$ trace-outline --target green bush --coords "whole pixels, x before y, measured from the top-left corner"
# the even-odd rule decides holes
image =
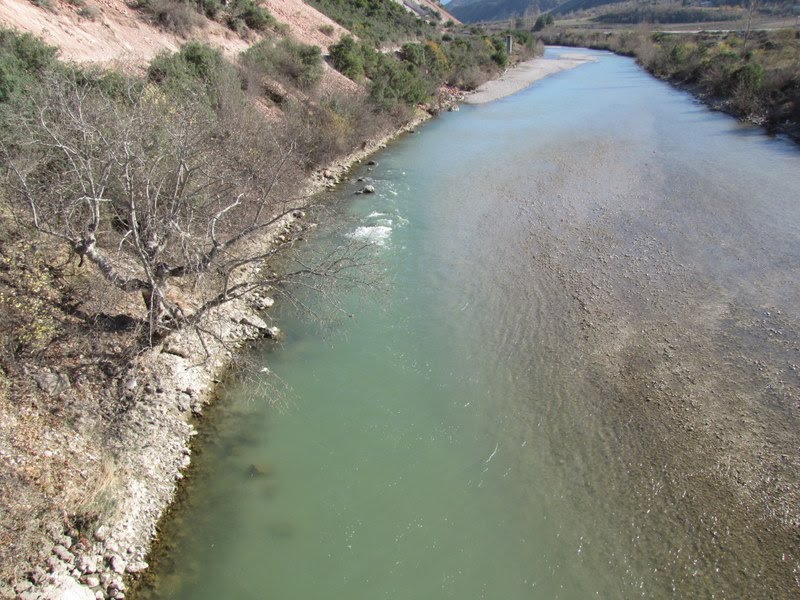
[[[409,12],[401,3],[390,0],[308,0],[308,3],[347,29],[363,41],[369,42],[373,47],[386,42],[406,41],[410,38],[419,37],[422,32],[420,25],[425,23]]]
[[[371,78],[370,89],[370,97],[381,109],[389,109],[398,104],[405,104],[411,106],[426,101],[430,95],[430,83],[421,75],[416,67],[409,63],[404,63],[382,54],[381,59]]]
[[[405,44],[401,49],[400,54],[401,59],[414,65],[419,71],[423,75],[428,78],[434,83],[440,83],[444,78],[448,65],[448,60],[446,55],[440,44],[429,40],[423,44],[409,43]]]
[[[170,82],[178,84],[188,81],[198,80],[207,83],[219,71],[224,61],[221,51],[203,43],[192,41],[183,45],[179,51],[174,53],[165,51],[157,55],[151,62],[148,69],[148,78],[152,81],[158,83]]]
[[[43,75],[46,70],[56,65],[57,48],[47,45],[39,39],[28,33],[21,34],[8,30],[0,29],[0,102],[6,102],[23,89],[25,84]]]
[[[90,6],[82,6],[77,12],[78,16],[92,21],[98,17],[102,13],[98,7],[92,5]]]
[[[220,0],[200,0],[199,5],[202,11],[208,18],[213,19],[217,17],[222,10],[222,5]]]
[[[157,84],[165,91],[178,97],[187,97],[192,96],[204,99],[209,106],[215,109],[222,109],[223,98],[243,97],[241,78],[236,68],[224,58],[220,50],[199,42],[189,42],[181,47],[179,51],[174,53],[165,51],[155,56],[148,67],[147,78],[150,82]]]
[[[30,0],[32,4],[36,6],[50,11],[55,13],[56,8],[53,0]]]
[[[323,74],[323,65],[320,47],[300,43],[287,38],[276,43],[270,40],[263,40],[253,45],[242,54],[242,62],[248,67],[264,74],[287,81],[300,88],[307,89],[313,87],[319,83]]]
[[[166,29],[174,32],[180,35],[187,35],[190,31],[201,23],[201,17],[197,12],[192,2],[181,0],[138,0],[137,7],[150,13],[157,24]]]
[[[502,65],[503,59],[507,60],[502,40],[480,36],[460,37],[445,46],[448,59],[448,71],[445,78],[449,84],[465,89],[473,89],[496,74]],[[498,52],[498,44],[502,51]]]
[[[254,0],[235,0],[228,6],[228,14],[227,21],[230,26],[238,20],[242,21],[251,29],[257,31],[263,31],[269,28],[277,26],[277,22],[267,9],[263,7]]]
[[[533,31],[536,32],[540,31],[554,24],[554,19],[551,13],[546,13],[541,15],[537,18],[533,27]]]
[[[494,53],[492,53],[491,57],[494,62],[501,67],[507,66],[508,62],[508,55],[505,49],[501,47],[496,49]]]
[[[359,44],[355,41],[353,37],[348,35],[343,37],[340,41],[330,47],[329,52],[332,65],[340,72],[346,76],[356,81],[362,80],[365,75],[365,63],[363,53]]]

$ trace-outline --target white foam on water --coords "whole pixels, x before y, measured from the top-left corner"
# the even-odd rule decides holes
[[[360,226],[347,236],[353,239],[368,242],[378,245],[385,246],[392,232],[392,228],[384,225],[378,225],[374,226]]]
[[[366,218],[378,218],[387,216],[387,214],[386,213],[378,212],[373,212],[369,214]]]

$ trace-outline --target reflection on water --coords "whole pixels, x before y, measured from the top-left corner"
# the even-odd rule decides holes
[[[796,594],[797,538],[779,522],[793,518],[797,464],[797,328],[800,155],[794,148],[698,107],[690,98],[645,75],[628,59],[602,55],[601,61],[559,74],[503,101],[449,114],[383,152],[376,168],[357,173],[370,178],[378,193],[352,200],[355,187],[344,185],[339,198],[358,221],[346,234],[373,241],[387,264],[392,293],[378,301],[358,296],[343,299],[351,318],[331,337],[284,306],[278,318],[289,337],[280,348],[263,350],[263,360],[293,391],[279,410],[269,406],[269,393],[233,387],[209,419],[212,423],[181,511],[163,526],[168,544],[144,598],[364,598],[781,598]]]

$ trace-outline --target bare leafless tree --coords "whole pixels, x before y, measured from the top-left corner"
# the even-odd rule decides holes
[[[210,106],[206,95],[166,95],[160,88],[132,80],[109,91],[85,79],[55,74],[29,100],[28,109],[15,111],[7,129],[16,133],[2,145],[3,159],[18,210],[24,212],[35,231],[64,241],[80,259],[96,268],[107,283],[127,292],[141,294],[147,310],[150,335],[195,322],[208,310],[260,287],[277,285],[288,278],[349,277],[366,249],[334,250],[314,265],[294,263],[282,273],[263,270],[256,276],[241,276],[247,269],[293,247],[293,236],[282,236],[270,246],[252,241],[302,208],[305,201],[292,194],[302,176],[302,161],[293,139],[234,96],[220,99],[222,106]],[[217,286],[189,309],[170,294],[170,282],[190,278]]]
[[[759,0],[749,0],[747,4],[746,23],[743,39],[743,48],[744,52],[747,52],[748,45],[752,31],[753,19],[759,8]]]

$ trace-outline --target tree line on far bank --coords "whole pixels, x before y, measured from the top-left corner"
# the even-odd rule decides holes
[[[616,31],[612,32],[550,29],[540,37],[545,43],[604,49],[636,58],[641,65],[656,76],[690,88],[703,96],[719,101],[728,112],[763,123],[770,131],[786,131],[796,139],[800,139],[800,31],[789,29],[769,31],[703,32],[694,34],[635,31]]]

